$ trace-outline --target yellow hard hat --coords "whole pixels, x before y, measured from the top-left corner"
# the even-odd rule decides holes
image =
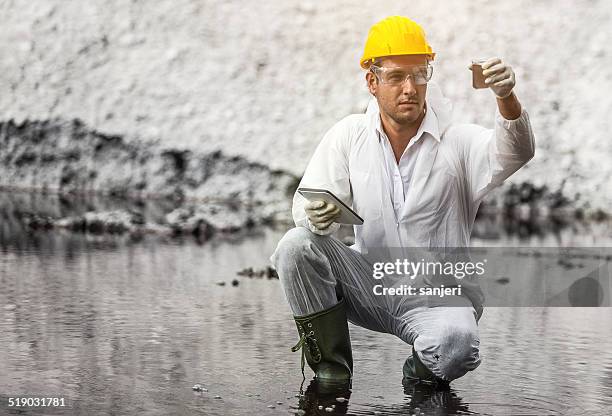
[[[419,25],[410,19],[402,16],[390,16],[371,26],[364,49],[364,53],[360,61],[361,68],[368,69],[371,59],[386,56],[407,55],[426,54],[433,60],[435,56],[430,45],[426,41],[425,33]]]

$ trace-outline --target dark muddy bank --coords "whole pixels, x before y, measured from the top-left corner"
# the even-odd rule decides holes
[[[119,239],[137,242],[145,238],[152,238],[161,242],[188,239],[200,244],[213,240],[225,240],[236,241],[259,234],[266,229],[279,227],[278,223],[269,217],[255,216],[248,206],[211,203],[180,202],[169,200],[148,200],[136,201],[113,197],[101,197],[94,195],[76,195],[66,196],[55,194],[45,194],[30,192],[6,192],[0,192],[0,219],[4,240],[11,241],[14,236],[17,242],[23,234],[39,236],[52,233],[81,235],[108,240]]]
[[[90,129],[79,120],[66,121],[62,120],[26,121],[19,123],[9,121],[0,123],[0,190],[10,191],[21,190],[57,194],[58,205],[69,209],[48,212],[25,208],[18,203],[11,215],[32,229],[59,229],[98,234],[126,234],[158,233],[166,235],[193,235],[199,239],[207,240],[216,234],[236,234],[262,225],[291,226],[290,202],[300,178],[289,173],[270,169],[262,164],[251,162],[239,156],[227,156],[220,151],[201,153],[162,146],[159,141],[126,140],[122,136],[106,134]],[[572,199],[565,195],[562,189],[554,190],[523,183],[508,185],[493,193],[481,206],[480,215],[486,221],[495,216],[495,227],[501,227],[508,233],[518,233],[521,237],[566,227],[578,220],[605,221],[609,216],[603,211],[576,207]],[[104,208],[99,199],[92,205],[95,195],[113,199],[112,208]],[[147,200],[154,201],[153,215],[148,217],[142,212]],[[495,235],[493,228],[482,231],[480,226],[476,226],[476,235]]]
[[[135,199],[160,198],[182,201],[196,201],[214,203],[229,203],[247,205],[255,221],[271,219],[286,212],[286,204],[297,183],[297,178],[289,173],[272,170],[265,166],[237,156],[228,156],[219,151],[208,153],[197,153],[187,150],[165,147],[155,141],[125,140],[122,136],[106,134],[90,129],[79,120],[47,120],[43,121],[25,121],[19,124],[9,121],[0,123],[0,187],[36,190],[64,194],[95,194]]]
[[[236,241],[257,235],[270,229],[282,232],[293,226],[292,222],[274,213],[267,216],[247,205],[239,204],[206,203],[168,199],[155,199],[135,200],[111,196],[46,194],[37,192],[12,192],[0,191],[0,224],[6,241],[22,241],[21,236],[27,234],[46,239],[45,235],[58,233],[104,240],[127,240],[136,243],[147,237],[160,241],[183,240],[193,240],[199,244],[217,241]],[[599,245],[612,240],[612,223],[608,221],[589,221],[568,217],[522,216],[504,215],[502,211],[494,212],[483,209],[479,213],[472,231],[473,244],[497,244],[503,242],[513,245],[534,244],[548,246],[576,244],[578,240],[587,245]],[[348,245],[353,243],[352,228],[343,226],[337,236]],[[290,213],[287,205],[285,214]]]

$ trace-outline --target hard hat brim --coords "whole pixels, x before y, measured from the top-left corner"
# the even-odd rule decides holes
[[[360,66],[364,69],[369,69],[371,63],[374,59],[378,59],[387,57],[392,56],[402,56],[407,55],[405,56],[418,55],[427,55],[432,62],[435,58],[436,53],[430,52],[424,52],[422,53],[414,53],[406,54],[408,53],[387,54],[383,56],[370,57],[366,57],[368,58],[363,57],[360,62]]]

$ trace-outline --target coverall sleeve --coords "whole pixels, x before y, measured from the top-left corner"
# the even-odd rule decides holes
[[[534,156],[535,148],[535,138],[531,126],[528,114],[523,107],[520,117],[514,120],[505,120],[496,108],[495,129],[481,129],[474,139],[468,141],[469,145],[467,151],[467,172],[470,183],[472,202],[478,202],[491,190],[498,186],[530,160]]]
[[[337,123],[326,133],[316,149],[299,184],[299,187],[321,188],[330,191],[348,206],[352,206],[352,197],[349,178],[348,161],[348,151],[349,129],[344,119]],[[318,230],[309,222],[305,212],[304,207],[308,201],[296,191],[293,198],[292,213],[296,226],[303,226],[318,234],[324,235],[333,233],[338,230],[341,224],[334,223],[324,230]]]

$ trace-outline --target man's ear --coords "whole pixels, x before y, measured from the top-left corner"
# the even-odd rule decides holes
[[[371,94],[375,96],[377,91],[377,83],[376,76],[370,71],[368,71],[365,76],[368,89]]]

